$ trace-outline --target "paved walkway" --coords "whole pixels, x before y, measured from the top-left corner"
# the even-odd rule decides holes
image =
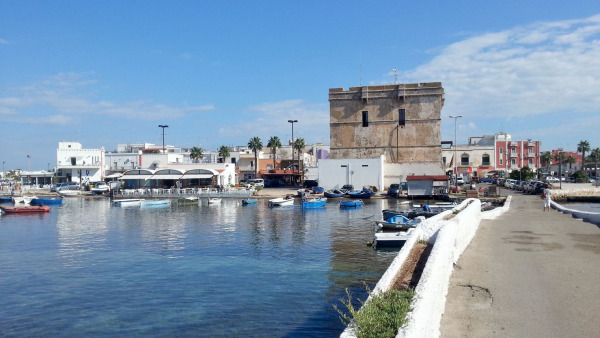
[[[472,242],[460,258],[451,278],[444,316],[441,325],[441,337],[600,337],[600,227],[555,211],[543,212],[542,201],[539,197],[514,193],[510,209],[496,220],[484,220]]]

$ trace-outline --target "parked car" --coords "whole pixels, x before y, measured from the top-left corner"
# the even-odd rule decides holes
[[[253,186],[256,187],[258,186],[263,187],[265,186],[265,183],[263,179],[248,179],[245,185],[246,188],[249,188]]]
[[[465,183],[464,179],[462,177],[458,177],[456,180],[456,184],[460,186],[460,185],[464,185]]]
[[[401,193],[401,188],[400,184],[391,184],[387,191],[387,195],[392,196],[399,196]]]
[[[482,183],[491,183],[492,181],[492,179],[488,177],[483,177],[479,179],[479,182]]]

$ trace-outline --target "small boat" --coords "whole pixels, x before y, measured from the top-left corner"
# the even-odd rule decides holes
[[[1,196],[0,199],[0,203],[8,203],[13,202],[13,198],[9,196]]]
[[[374,234],[373,245],[375,248],[382,247],[399,247],[403,246],[414,230],[413,228],[404,231],[394,232],[377,232]]]
[[[396,215],[391,218],[384,220],[374,221],[372,225],[376,226],[384,231],[394,230],[392,231],[405,230],[412,228],[414,228],[426,217],[420,216],[414,219],[410,219],[402,215]]]
[[[302,207],[305,208],[316,208],[325,206],[327,199],[326,197],[323,197],[319,198],[313,198],[303,199],[302,202]]]
[[[360,199],[356,199],[358,200],[344,200],[340,201],[340,206],[341,208],[354,207],[359,207],[363,205],[363,201]]]
[[[268,205],[271,207],[276,206],[284,206],[293,205],[294,203],[294,199],[289,197],[284,197],[286,198],[280,198],[272,199],[268,201]]]
[[[221,203],[221,198],[215,197],[211,197],[213,198],[208,198],[208,204],[217,204]]]
[[[312,189],[313,193],[318,194],[324,193],[324,188],[316,186],[314,187],[312,187]]]
[[[346,193],[343,191],[336,189],[332,189],[324,191],[324,196],[330,198],[339,198],[345,196]]]
[[[115,206],[125,207],[132,206],[140,206],[142,201],[142,199],[121,199],[119,200],[115,200],[112,202],[114,207]]]
[[[30,204],[33,199],[38,198],[35,196],[14,196],[12,198],[15,204]]]
[[[359,191],[351,191],[346,194],[347,197],[352,198],[369,198],[375,195],[375,191],[374,193],[371,189],[365,188]]]
[[[306,195],[309,195],[311,192],[311,190],[307,189],[303,189],[305,188],[297,190],[297,195],[298,197],[302,197]]]
[[[62,190],[62,189],[58,191],[58,195],[59,194],[62,196],[78,196],[82,193],[81,192],[80,190],[70,190],[66,189]]]
[[[196,196],[191,196],[189,197],[181,198],[177,200],[177,204],[180,205],[198,205],[199,202],[199,198]]]
[[[104,182],[96,182],[90,190],[92,194],[102,194],[106,193],[110,191],[110,187]]]
[[[62,204],[63,198],[61,197],[51,197],[49,198],[36,198],[32,199],[30,204],[33,205],[58,205]]]
[[[257,199],[255,198],[245,198],[247,199],[242,199],[242,205],[246,205],[257,204]]]
[[[51,207],[47,206],[19,206],[15,207],[11,206],[0,206],[0,211],[1,209],[3,213],[10,214],[35,213],[45,212],[49,212]]]
[[[171,205],[171,200],[166,199],[164,200],[141,200],[140,205],[142,207],[166,207]]]

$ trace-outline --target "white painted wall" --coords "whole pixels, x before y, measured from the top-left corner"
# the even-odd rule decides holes
[[[383,155],[378,158],[370,159],[324,159],[319,161],[319,185],[326,189],[339,188],[346,184],[350,184],[354,185],[355,189],[360,189],[366,185],[375,186],[380,192],[383,188],[383,182],[384,172],[383,168],[384,164],[383,159]]]

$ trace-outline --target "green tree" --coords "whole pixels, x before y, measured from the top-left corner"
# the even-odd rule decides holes
[[[554,160],[558,162],[559,166],[559,172],[562,176],[563,172],[562,169],[562,165],[565,161],[564,151],[558,151],[554,156]],[[562,177],[559,177],[559,179],[562,179]]]
[[[273,157],[273,169],[277,168],[276,167],[276,158],[277,148],[281,148],[282,146],[280,139],[276,136],[272,136],[269,140],[267,144],[267,145],[271,150]]]
[[[523,167],[518,170],[514,170],[510,173],[510,177],[511,179],[527,181],[533,179],[536,175],[534,171],[530,168],[530,167],[527,166]]]
[[[590,151],[590,145],[588,141],[586,140],[581,140],[577,146],[577,152],[583,153],[582,154],[582,169],[585,173],[585,153],[588,151]]]
[[[568,165],[569,163],[569,173],[573,172],[572,171],[572,164],[576,163],[576,159],[572,156],[571,155],[567,157],[565,161]]]
[[[296,138],[296,139],[294,143],[294,149],[298,151],[298,158],[299,166],[299,170],[301,170],[300,165],[301,161],[301,157],[300,157],[303,150],[306,146],[305,142],[303,138]]]
[[[552,153],[550,152],[546,152],[541,155],[542,164],[543,162],[546,166],[546,172],[549,172],[549,168],[551,164],[552,160]]]
[[[600,148],[593,148],[595,149],[591,150],[591,154],[590,156],[594,162],[595,163],[594,168],[594,176],[596,176],[597,181],[598,179],[599,174],[598,171],[598,163],[600,160]]]
[[[223,162],[221,163],[225,163],[227,158],[231,156],[230,155],[229,149],[227,146],[223,145],[218,149],[218,153],[219,157],[223,159]]]
[[[203,149],[200,147],[194,147],[191,149],[190,158],[196,163],[198,163],[203,157]]]
[[[249,149],[250,149],[254,152],[255,160],[255,176],[258,177],[258,151],[262,150],[263,145],[262,142],[259,137],[253,137],[249,140],[248,145]]]

